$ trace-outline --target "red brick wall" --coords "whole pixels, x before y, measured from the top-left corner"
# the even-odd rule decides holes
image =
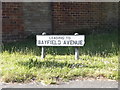
[[[23,38],[24,32],[24,25],[23,18],[22,3],[19,3],[15,2],[17,3],[13,2],[15,3],[11,2],[5,2],[7,3],[3,2],[2,5],[2,27],[3,25],[2,29],[3,41],[15,41],[21,38]]]
[[[58,2],[57,3],[53,3],[53,24],[54,22],[53,28],[55,33],[67,34],[78,31],[80,32],[81,29],[87,30],[88,33],[90,30],[89,31],[86,29],[91,29],[100,25],[102,20],[103,20],[101,12],[102,8],[103,8],[101,3],[96,3],[80,2],[61,2],[63,3]]]
[[[30,34],[32,34],[32,32],[35,32],[35,34],[39,34],[44,31],[52,32],[55,34],[74,34],[74,32],[85,33],[92,32],[94,28],[96,30],[101,28],[99,27],[103,27],[103,28],[107,27],[108,28],[104,30],[106,31],[107,29],[110,30],[113,26],[117,25],[117,8],[117,4],[115,3],[110,3],[90,2],[56,2],[49,4],[41,2],[37,3],[26,3],[26,4],[22,2],[21,3],[15,2],[6,2],[2,3],[2,36],[3,41],[14,41],[24,38],[25,34],[28,35],[28,32],[25,31],[29,31]],[[52,20],[51,17],[51,12],[52,14]],[[51,7],[52,5],[52,9]]]

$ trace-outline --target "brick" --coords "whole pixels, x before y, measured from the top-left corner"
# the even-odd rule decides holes
[[[80,29],[85,29],[83,28],[90,29],[95,28],[101,26],[99,27],[103,27],[102,23],[104,23],[104,26],[105,24],[107,28],[107,23],[109,22],[104,21],[108,18],[107,15],[107,10],[109,11],[111,10],[106,9],[106,11],[104,11],[106,7],[107,8],[111,8],[113,7],[109,6],[110,4],[116,6],[118,5],[114,3],[101,3],[95,2],[97,3],[93,2],[70,2],[72,3],[68,2],[55,2],[57,3],[53,3],[53,13],[52,15],[54,19],[53,20],[54,23],[53,28],[55,32],[53,33],[59,33],[57,32],[61,33],[60,32],[62,33],[63,31],[67,33],[70,34],[68,33],[71,32],[70,33],[76,31],[74,30],[79,30],[79,32],[81,32]],[[114,10],[116,11],[115,9],[111,9],[114,11]],[[115,15],[111,16],[114,17],[114,16]],[[68,32],[66,32],[66,31],[70,31]],[[103,22],[107,22],[105,23]]]
[[[52,3],[48,2],[33,2],[22,3],[18,2],[2,2],[2,26],[3,39],[4,41],[11,40],[9,41],[19,40],[24,37],[26,37],[24,35],[36,34],[40,34],[44,31],[48,33],[49,34],[53,33],[56,34],[68,34],[76,32],[83,32],[84,30],[88,32],[90,31],[91,33],[91,29],[98,29],[101,27],[109,29],[117,27],[118,13],[118,3],[113,3],[91,2],[56,2]]]
[[[13,42],[16,38],[16,41],[19,37],[19,32],[24,32],[24,29],[22,23],[23,25],[23,17],[19,17],[22,16],[23,16],[23,8],[22,3],[18,3],[8,2],[3,2],[2,5],[3,9],[2,7],[2,17],[3,21],[2,19],[3,23],[2,22],[3,28],[2,30],[3,34],[3,39],[4,41],[8,41],[13,39]]]

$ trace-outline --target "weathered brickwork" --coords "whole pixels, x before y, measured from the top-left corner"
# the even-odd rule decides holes
[[[104,19],[102,22],[103,24],[104,22],[103,27],[104,29],[105,27],[109,29],[113,29],[111,28],[117,29],[118,27],[118,3],[116,2],[112,3],[102,3],[104,7],[103,6],[102,12]]]
[[[115,3],[106,3],[90,2],[92,3],[88,2],[70,2],[72,3],[68,2],[56,2],[58,3],[53,3],[53,19],[54,23],[53,27],[54,33],[68,34],[70,33],[79,32],[84,33],[89,32],[94,29],[97,29],[101,27],[108,27],[112,25],[110,24],[116,24],[117,17],[116,19],[117,12],[116,11],[117,7],[116,9],[117,4]]]
[[[19,39],[23,38],[24,34],[24,29],[23,14],[23,10],[22,12],[23,6],[22,8],[22,3],[16,3],[9,2],[5,3],[2,3],[2,27],[3,25],[2,30],[3,41],[15,41]]]
[[[47,2],[5,2],[3,3],[2,4],[2,33],[3,41],[16,41],[26,37],[32,34],[36,35],[37,34],[41,34],[42,32],[46,32],[49,34],[72,34],[75,32],[79,32],[80,34],[84,33],[91,32],[94,30],[100,29],[100,31],[104,30],[103,32],[107,30],[109,30],[113,28],[117,28],[118,22],[118,3],[109,3],[101,2],[103,3],[97,2],[53,2],[55,3]]]
[[[51,8],[51,3],[47,2],[46,3],[44,2],[26,2],[28,3],[24,3],[23,7],[24,13],[24,17],[25,31],[27,35],[30,34],[41,34],[42,32],[51,33],[52,33],[52,23]]]

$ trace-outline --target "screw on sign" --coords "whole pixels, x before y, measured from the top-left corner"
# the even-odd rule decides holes
[[[79,48],[80,46],[84,46],[85,42],[85,40],[84,42],[85,36],[84,35],[80,35],[77,33],[76,33],[73,35],[46,35],[45,31],[44,33],[43,31],[42,35],[36,35],[36,44],[37,46],[41,46],[42,47],[41,56],[42,59],[45,58],[45,54],[46,56],[45,51],[45,47],[48,46],[71,46],[75,47],[75,60],[78,60],[79,58]]]

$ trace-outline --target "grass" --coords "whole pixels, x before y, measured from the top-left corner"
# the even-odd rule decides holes
[[[98,78],[101,77],[108,78],[106,79],[118,80],[119,77],[118,72],[118,41],[117,37],[118,37],[116,32],[112,33],[106,33],[100,34],[86,35],[86,43],[84,47],[79,47],[80,53],[80,60],[74,60],[74,47],[46,47],[46,51],[47,55],[45,59],[40,59],[40,56],[41,48],[36,46],[35,44],[35,40],[33,39],[29,39],[21,42],[17,42],[4,44],[4,46],[2,52],[0,53],[1,57],[0,64],[0,70],[1,80],[7,82],[19,82],[17,83],[24,82],[32,81],[34,80],[43,82],[47,84],[53,84],[58,83],[61,81],[66,81],[79,77],[83,78],[88,77]]]

